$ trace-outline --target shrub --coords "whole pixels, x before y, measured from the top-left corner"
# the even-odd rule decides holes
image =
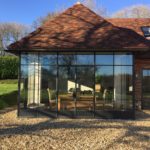
[[[2,56],[4,57],[0,57],[0,79],[17,79],[18,75],[18,71],[19,61],[18,57],[12,56]]]

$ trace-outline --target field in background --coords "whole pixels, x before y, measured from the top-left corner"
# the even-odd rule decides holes
[[[7,107],[15,106],[17,103],[17,89],[18,85],[17,84],[17,80],[0,80],[0,109],[3,109]]]

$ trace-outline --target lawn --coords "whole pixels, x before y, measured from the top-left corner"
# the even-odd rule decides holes
[[[3,109],[7,107],[13,106],[17,104],[17,80],[0,80],[0,109]]]

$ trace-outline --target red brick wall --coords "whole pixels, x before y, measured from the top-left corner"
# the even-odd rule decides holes
[[[141,109],[142,93],[142,86],[141,88],[142,84],[142,69],[146,68],[149,69],[150,69],[150,59],[137,59],[139,58],[135,59],[135,77],[136,75],[135,84],[135,93],[136,107],[139,109]]]

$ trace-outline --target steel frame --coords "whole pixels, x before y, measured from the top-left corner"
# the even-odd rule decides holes
[[[133,54],[133,60],[132,65],[114,65],[114,55],[119,53],[117,52],[103,52],[106,55],[110,55],[110,53],[113,55],[113,65],[96,65],[96,56],[97,54],[101,54],[102,52],[98,52],[94,51],[95,52],[89,52],[88,50],[88,53],[92,54],[94,57],[94,64],[92,65],[71,65],[72,67],[74,66],[75,68],[75,80],[77,83],[77,67],[84,66],[94,67],[94,75],[93,79],[94,83],[94,91],[93,108],[93,114],[94,118],[96,116],[95,103],[95,83],[96,83],[95,79],[96,67],[99,66],[113,66],[113,80],[114,78],[114,66],[132,66],[133,70],[132,81],[133,87],[132,98],[133,96],[132,104],[133,106],[131,112],[126,112],[127,116],[131,114],[132,115],[131,118],[134,118],[135,116],[135,63],[134,65],[135,60],[134,55],[133,53],[125,52],[119,52],[120,54],[125,53],[126,55],[131,54]],[[56,94],[57,92],[56,101],[57,106],[56,111],[56,117],[59,117],[58,107],[58,103],[59,85],[58,79],[59,75],[59,67],[64,66],[69,66],[67,65],[59,65],[58,58],[58,57],[60,53],[62,54],[63,53],[65,54],[66,52],[61,51],[63,52],[54,52],[52,53],[56,53],[57,57],[57,61],[56,65],[55,65],[57,69],[56,82]],[[18,112],[18,116],[20,116],[20,107],[21,91],[20,87],[21,79],[21,64],[22,66],[21,61],[21,53],[19,53],[19,66],[18,73],[19,71],[18,80]],[[39,59],[39,54],[44,54],[44,53],[48,54],[52,54],[49,52],[34,52],[34,54],[38,55],[38,61]],[[77,115],[77,110],[76,105],[77,99],[75,99],[75,106],[74,113],[76,117]],[[75,54],[80,53],[82,54],[85,53],[86,56],[86,52],[72,52]],[[115,111],[114,109],[114,113],[120,113],[120,111]],[[22,54],[29,54],[23,52]],[[110,111],[108,110],[108,112],[112,112]],[[114,79],[113,82],[114,84]],[[76,83],[75,86],[76,88]],[[52,64],[51,66],[53,66]],[[77,91],[77,88],[76,89]]]

